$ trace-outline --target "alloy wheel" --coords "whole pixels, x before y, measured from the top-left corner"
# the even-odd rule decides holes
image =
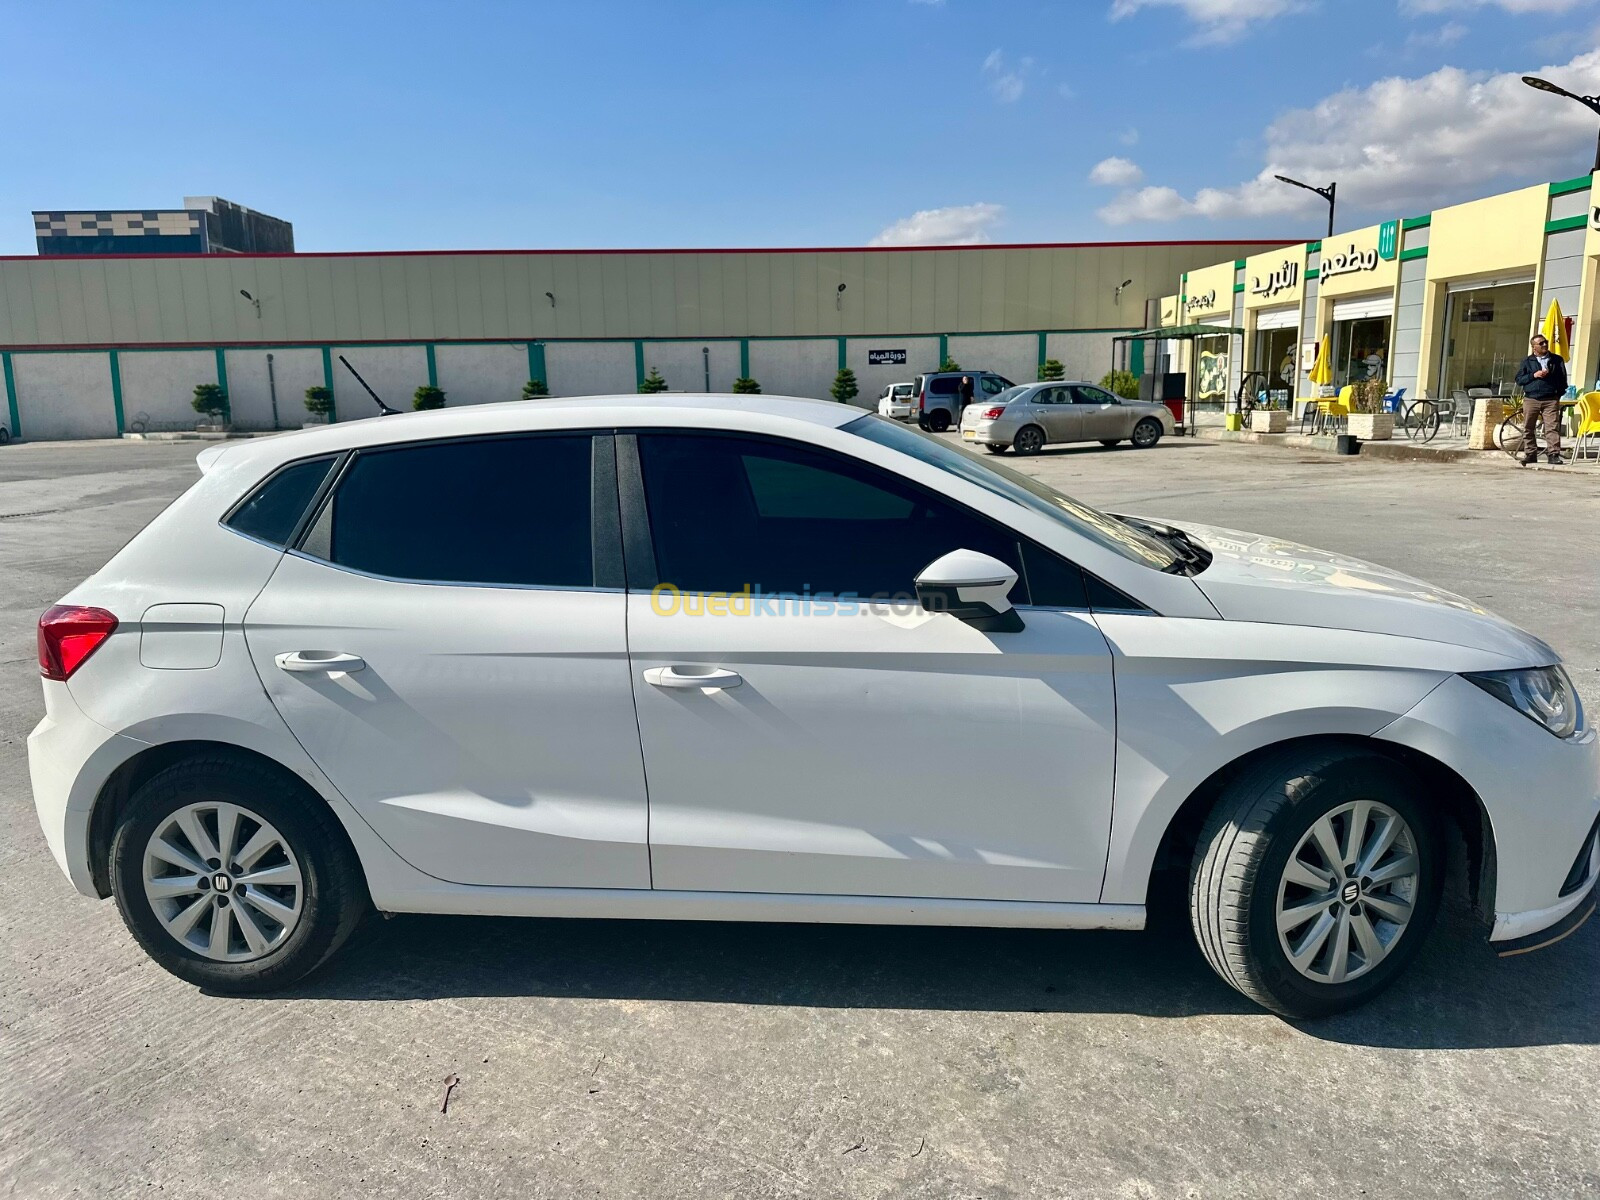
[[[1300,839],[1284,867],[1277,893],[1275,915],[1280,945],[1294,970],[1318,983],[1341,984],[1369,973],[1389,954],[1408,928],[1419,896],[1420,863],[1414,831],[1395,810],[1375,801],[1359,800],[1338,807],[1320,817]]]
[[[163,929],[186,949],[212,961],[239,963],[260,959],[284,944],[300,922],[305,898],[305,884],[301,866],[285,838],[259,815],[232,803],[203,800],[177,809],[160,822],[145,846],[142,875],[145,895]]]

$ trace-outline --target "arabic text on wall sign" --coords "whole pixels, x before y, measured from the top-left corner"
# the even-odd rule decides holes
[[[1217,294],[1216,290],[1212,289],[1206,293],[1192,296],[1188,300],[1188,308],[1192,311],[1209,311],[1216,306]]]
[[[1252,293],[1269,297],[1277,294],[1281,291],[1297,287],[1300,277],[1300,263],[1287,259],[1282,265],[1265,276],[1257,276],[1252,279]]]
[[[1343,274],[1375,270],[1379,261],[1379,255],[1376,248],[1360,250],[1353,244],[1345,251],[1333,256],[1324,255],[1320,276],[1324,279]]]

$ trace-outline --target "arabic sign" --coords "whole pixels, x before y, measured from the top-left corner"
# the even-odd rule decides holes
[[[902,365],[908,362],[906,349],[870,349],[868,353],[868,365]]]
[[[1280,292],[1298,287],[1300,281],[1301,263],[1286,258],[1280,266],[1264,274],[1258,274],[1251,277],[1250,289],[1252,294],[1270,297],[1275,296]]]
[[[1335,254],[1330,254],[1325,246],[1320,273],[1322,280],[1345,274],[1376,270],[1380,257],[1378,248],[1359,249],[1353,241],[1345,251]]]
[[[1215,289],[1211,289],[1210,291],[1196,295],[1191,295],[1188,299],[1188,307],[1191,311],[1200,312],[1209,312],[1217,307],[1217,293]]]

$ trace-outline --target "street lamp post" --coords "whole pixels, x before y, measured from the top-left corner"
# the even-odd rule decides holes
[[[1315,193],[1327,201],[1329,207],[1328,212],[1328,237],[1332,238],[1334,231],[1334,217],[1337,182],[1330,183],[1326,188],[1320,188],[1283,175],[1274,175],[1277,180]]]
[[[1524,75],[1521,80],[1527,85],[1538,90],[1568,98],[1584,105],[1596,114],[1600,116],[1600,96],[1587,96],[1579,95],[1541,78]],[[1593,170],[1600,173],[1600,138],[1597,138],[1596,158]]]

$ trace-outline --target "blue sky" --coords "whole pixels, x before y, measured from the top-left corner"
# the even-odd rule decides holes
[[[0,253],[33,253],[32,208],[178,207],[184,194],[217,194],[294,221],[299,249],[855,245],[872,242],[1302,237],[1320,232],[1319,200],[1260,179],[1275,169],[1341,183],[1341,228],[1589,169],[1597,121],[1577,105],[1531,92],[1515,77],[1544,70],[1577,91],[1600,93],[1600,0],[874,0],[794,3],[349,3],[248,5],[1,3]]]

